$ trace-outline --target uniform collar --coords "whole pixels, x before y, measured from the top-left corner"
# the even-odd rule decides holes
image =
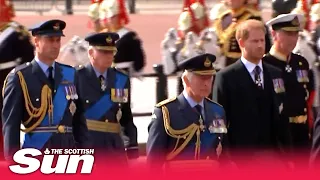
[[[287,56],[283,54],[276,50],[275,46],[272,46],[269,53],[271,55],[282,61],[287,61]]]
[[[188,94],[185,89],[183,92],[183,95],[191,107],[192,108],[193,108],[197,105],[199,104],[203,109],[204,107],[204,100],[202,99],[200,103],[195,102]]]

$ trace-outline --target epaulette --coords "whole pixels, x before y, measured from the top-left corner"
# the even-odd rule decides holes
[[[22,25],[14,21],[12,22],[10,22],[9,25],[11,27],[17,32],[20,33],[24,36],[29,36],[30,34],[28,30]]]
[[[9,26],[10,28],[10,23],[6,23],[0,27],[0,32],[1,32],[8,28]]]
[[[224,107],[220,104],[214,101],[207,97],[206,98],[207,100],[223,108]]]
[[[222,19],[227,15],[231,13],[231,10],[228,10],[218,15],[218,19]]]
[[[128,72],[125,71],[116,67],[113,67],[115,70],[119,72],[124,74],[124,75],[128,76]]]
[[[78,65],[76,66],[73,67],[77,70],[80,70],[84,68],[86,66],[82,65]]]
[[[258,17],[262,16],[261,12],[255,9],[251,8],[247,8],[247,11],[253,15],[253,16]]]
[[[164,105],[174,101],[174,99],[175,101],[177,97],[172,97],[174,98],[170,98],[162,101],[155,105],[157,108],[158,108]]]
[[[16,73],[30,66],[31,64],[32,63],[28,62],[17,66],[13,69],[9,72],[11,73]]]
[[[73,66],[66,64],[55,62],[62,66],[63,66],[71,68],[75,68]]]

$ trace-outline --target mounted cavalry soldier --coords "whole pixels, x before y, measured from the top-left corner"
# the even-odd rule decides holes
[[[10,71],[15,67],[21,64],[31,61],[34,57],[34,47],[31,42],[29,32],[25,28],[25,27],[18,23],[11,20],[14,16],[14,10],[12,4],[6,0],[0,0],[0,55],[1,59],[0,64],[0,87],[2,90],[5,78]],[[2,159],[3,143],[3,138],[4,137],[0,136],[0,159]],[[2,107],[3,100],[1,95],[0,105],[1,109]],[[2,134],[2,127],[0,124],[0,134]]]
[[[86,64],[78,66],[77,70],[78,78],[78,90],[81,101],[84,106],[85,115],[87,124],[90,134],[90,141],[92,142],[92,146],[98,154],[99,160],[101,157],[101,162],[107,163],[111,165],[115,163],[119,165],[125,165],[127,162],[127,158],[138,158],[137,133],[137,129],[133,122],[133,118],[130,105],[128,101],[130,93],[129,84],[129,76],[125,73],[111,66],[113,61],[113,57],[117,51],[116,42],[119,38],[119,35],[115,33],[104,33],[95,33],[86,37],[85,39],[90,45],[88,52],[91,61]]]
[[[187,171],[208,170],[213,170],[219,166],[218,160],[224,160],[224,153],[221,154],[221,144],[223,148],[225,140],[224,138],[227,132],[225,122],[224,110],[222,106],[206,98],[211,91],[213,76],[215,70],[212,64],[216,60],[214,55],[205,53],[179,62],[178,67],[184,71],[182,77],[184,88],[183,92],[175,98],[165,100],[156,105],[152,116],[152,120],[148,127],[149,136],[147,143],[147,163],[153,169],[158,171],[163,165],[169,171],[183,170]]]
[[[143,47],[142,42],[137,33],[132,30],[125,27],[129,22],[129,19],[124,0],[107,0],[105,3],[106,12],[105,16],[107,20],[108,24],[108,32],[112,32],[117,33],[121,38],[116,42],[117,52],[114,59],[114,66],[123,70],[127,72],[131,75],[137,74],[142,72],[142,71],[145,66],[145,55]]]
[[[102,30],[103,29],[100,22],[99,9],[100,11],[100,4],[101,4],[103,0],[91,0],[91,3],[89,7],[88,14],[89,19],[88,23],[88,27],[96,32],[98,32]]]
[[[21,148],[33,148],[43,150],[46,148],[82,148],[88,146],[88,131],[85,119],[83,115],[84,112],[76,86],[76,70],[70,66],[54,62],[58,55],[61,43],[61,37],[64,36],[63,30],[66,26],[66,22],[59,20],[50,20],[41,23],[30,29],[34,38],[36,53],[35,57],[32,61],[19,66],[14,69],[8,74],[3,90],[3,101],[2,116],[4,143],[5,158],[10,161],[15,152],[20,148],[20,133],[21,131],[25,133],[24,139],[21,145]],[[23,128],[20,127],[23,123]]]
[[[256,8],[252,8],[251,6],[247,4],[246,0],[227,0],[226,2],[229,8],[229,10],[220,15],[218,19],[216,19],[213,26],[218,36],[218,43],[221,49],[222,56],[225,56],[225,66],[232,64],[236,61],[241,57],[241,51],[239,47],[238,43],[235,37],[235,33],[238,25],[247,20],[250,19],[262,20],[261,14]],[[268,52],[271,46],[271,43],[268,31],[266,34],[266,52]]]
[[[178,62],[197,55],[205,53],[210,53],[216,55],[217,58],[219,58],[215,63],[220,63],[219,49],[216,45],[217,37],[213,29],[209,28],[209,21],[206,12],[204,1],[200,1],[186,0],[184,5],[183,10],[179,17],[178,24],[178,29],[170,28],[166,34],[165,39],[161,42],[162,60],[164,67],[165,74],[170,75],[170,74],[179,73],[180,75],[180,71],[177,66]],[[178,95],[182,90],[183,88],[181,80],[179,76],[178,83]]]

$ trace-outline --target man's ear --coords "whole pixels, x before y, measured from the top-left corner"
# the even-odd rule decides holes
[[[92,49],[94,48],[89,48],[88,52],[90,57],[93,57],[94,50]]]
[[[240,48],[244,47],[244,41],[241,37],[238,41],[238,43]]]

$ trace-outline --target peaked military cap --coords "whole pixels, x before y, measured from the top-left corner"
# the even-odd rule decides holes
[[[85,39],[89,44],[89,45],[101,50],[114,51],[118,50],[117,49],[116,46],[116,42],[119,38],[119,35],[116,33],[102,32],[104,33],[95,33],[87,36]]]
[[[216,71],[213,65],[216,59],[216,56],[208,53],[206,53],[204,54],[199,55],[180,61],[178,64],[179,69],[184,70],[185,70],[201,75],[212,75],[216,73]]]
[[[302,23],[304,16],[300,14],[282,14],[272,19],[265,24],[269,26],[274,30],[294,31],[299,31],[303,30]]]
[[[50,20],[42,22],[28,29],[32,32],[33,37],[34,36],[38,35],[53,36],[64,36],[63,32],[64,28],[65,30],[66,24],[64,21],[56,19],[52,19],[54,20]]]

